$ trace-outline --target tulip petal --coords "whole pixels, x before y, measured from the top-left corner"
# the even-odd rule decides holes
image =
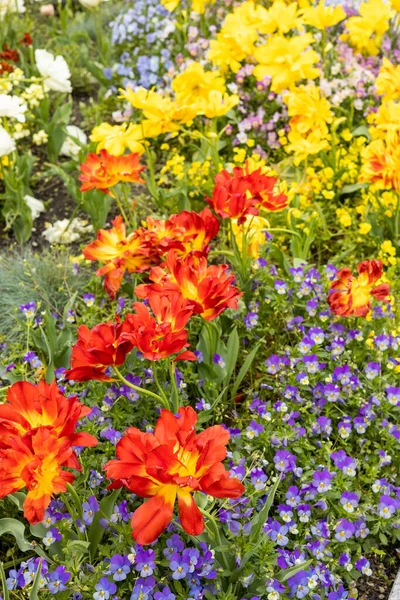
[[[191,493],[187,491],[180,491],[178,493],[178,508],[180,519],[182,526],[187,533],[194,536],[199,535],[204,531],[204,519]]]
[[[133,514],[131,519],[132,535],[136,542],[140,545],[146,545],[152,543],[165,529],[172,519],[173,513],[173,509],[176,496],[176,486],[165,486],[163,492],[158,494],[142,504]]]

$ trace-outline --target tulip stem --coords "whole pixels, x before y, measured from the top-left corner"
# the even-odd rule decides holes
[[[228,256],[233,257],[234,255],[235,254],[231,251],[227,250],[222,250],[220,251],[210,251],[208,255],[208,256],[212,257],[213,256],[220,256],[220,255],[224,256]]]
[[[152,369],[153,373],[154,380],[158,389],[160,393],[160,395],[163,399],[165,408],[169,409],[169,403],[168,399],[165,394],[165,393],[160,384],[158,378],[156,370],[156,368]]]
[[[115,193],[114,197],[115,199],[122,216],[124,220],[126,225],[129,227],[130,223],[127,216],[125,211],[119,198],[117,193]]]
[[[172,411],[175,415],[178,411],[179,407],[179,398],[176,380],[176,376],[175,365],[171,360],[170,365],[170,373],[171,383],[173,390],[173,395],[171,401],[171,405]]]
[[[124,384],[133,389],[139,393],[150,396],[155,399],[160,403],[161,403],[163,407],[168,408],[168,403],[166,397],[162,397],[155,393],[141,387],[137,386],[129,381],[123,376],[114,364],[114,370],[118,376],[118,377]]]

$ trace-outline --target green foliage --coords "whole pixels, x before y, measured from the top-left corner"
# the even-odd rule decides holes
[[[53,251],[43,251],[41,255],[28,250],[21,252],[13,252],[3,255],[0,260],[0,285],[2,301],[2,309],[0,313],[0,335],[6,337],[8,341],[22,338],[25,334],[24,328],[16,326],[21,317],[17,307],[32,301],[41,302],[42,308],[51,312],[62,314],[65,306],[76,291],[81,289],[84,281],[84,273],[74,275],[72,271],[72,265],[65,250],[53,248]]]

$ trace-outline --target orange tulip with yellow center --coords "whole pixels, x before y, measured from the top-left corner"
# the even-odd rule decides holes
[[[180,407],[179,418],[164,408],[153,433],[144,433],[133,427],[128,429],[116,447],[117,459],[109,461],[105,466],[107,477],[115,481],[108,488],[119,488],[123,486],[136,495],[149,499],[134,512],[131,521],[133,538],[140,545],[150,544],[163,532],[172,519],[176,497],[178,501],[178,510],[182,527],[191,535],[200,535],[204,529],[204,519],[192,495],[195,490],[219,498],[237,498],[243,494],[245,488],[237,478],[230,478],[222,463],[226,456],[226,446],[230,437],[229,432],[220,425],[215,425],[196,435],[197,413],[190,407]]]
[[[159,262],[156,244],[157,239],[154,233],[147,231],[142,228],[127,235],[125,223],[120,215],[112,221],[113,227],[108,230],[101,229],[97,233],[97,239],[83,249],[83,253],[86,259],[106,263],[95,273],[99,276],[105,275],[104,287],[112,300],[120,288],[125,271],[131,272],[142,272],[148,270],[153,265]]]
[[[219,220],[211,213],[210,209],[206,208],[199,213],[186,211],[172,215],[166,220],[158,220],[148,217],[146,222],[146,226],[148,230],[154,233],[157,237],[160,255],[165,254],[168,250],[173,249],[180,255],[186,255],[191,252],[195,252],[199,254],[207,255],[209,250],[209,243],[217,234],[219,230]]]
[[[154,293],[161,294],[178,293],[192,303],[194,314],[200,314],[206,321],[212,321],[227,308],[238,308],[238,300],[242,295],[236,287],[232,285],[235,277],[229,270],[227,265],[214,265],[208,266],[206,258],[191,254],[183,258],[178,257],[172,249],[168,252],[164,267],[152,267],[149,279],[155,283],[138,285],[135,289],[135,294],[140,298],[147,298]]]
[[[76,432],[78,420],[88,415],[92,410],[80,403],[76,397],[67,398],[63,395],[54,382],[50,385],[43,381],[36,386],[27,381],[14,383],[8,390],[7,401],[0,406],[0,498],[25,488],[28,492],[24,505],[24,513],[29,522],[36,523],[43,520],[45,510],[54,494],[66,491],[66,483],[72,483],[75,477],[72,472],[64,471],[63,468],[82,470],[74,450],[76,446],[96,446],[97,439],[85,432]]]
[[[365,317],[371,309],[371,301],[372,297],[385,302],[389,301],[390,288],[388,284],[381,284],[376,286],[377,281],[380,279],[383,273],[382,262],[377,260],[361,262],[358,266],[359,277],[353,276],[350,268],[345,268],[338,271],[336,280],[332,283],[328,300],[329,305],[333,313],[342,316],[360,316]]]
[[[120,156],[113,156],[103,149],[99,155],[92,153],[87,156],[86,161],[80,165],[81,174],[78,179],[83,182],[80,191],[85,192],[94,189],[98,189],[109,195],[113,195],[110,188],[121,182],[129,182],[144,183],[140,176],[145,167],[139,164],[140,155],[136,153]]]
[[[377,189],[394,190],[399,193],[400,191],[400,132],[393,133],[389,132],[384,139],[378,139],[374,140],[366,147],[362,153],[363,164],[360,173],[359,181],[372,183]]]

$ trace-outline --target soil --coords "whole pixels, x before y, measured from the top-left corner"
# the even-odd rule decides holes
[[[393,584],[400,566],[400,548],[390,547],[387,551],[386,556],[381,558],[375,557],[369,559],[373,573],[370,577],[363,577],[358,580],[356,586],[359,594],[357,600],[388,600]]]

